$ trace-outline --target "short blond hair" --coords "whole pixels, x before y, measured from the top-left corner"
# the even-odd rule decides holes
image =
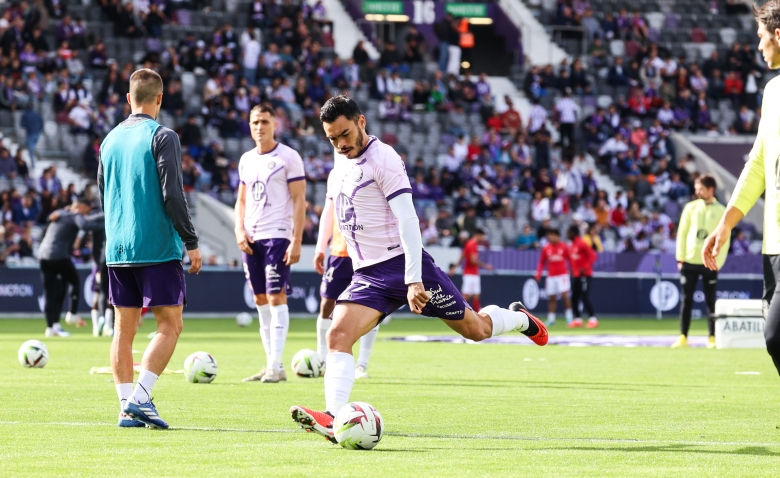
[[[153,70],[144,68],[135,71],[131,76],[129,82],[129,90],[131,101],[135,104],[148,104],[153,103],[157,96],[163,92],[163,82],[161,76]]]

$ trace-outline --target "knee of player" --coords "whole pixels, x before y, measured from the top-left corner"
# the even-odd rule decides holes
[[[769,353],[773,355],[780,355],[780,330],[776,333],[769,332],[769,330],[765,328],[765,334],[766,346]]]
[[[255,295],[254,296],[254,301],[257,306],[261,306],[266,305],[269,303],[268,296],[265,294],[257,294]]]
[[[329,351],[351,352],[353,344],[349,343],[348,339],[349,335],[342,327],[336,327],[332,326],[326,333],[326,341]]]
[[[283,305],[287,303],[287,295],[283,292],[275,294],[270,294],[266,295],[267,299],[266,298],[266,302],[272,306],[276,306]]]

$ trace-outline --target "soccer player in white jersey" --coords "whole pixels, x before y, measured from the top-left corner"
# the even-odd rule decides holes
[[[463,337],[478,342],[516,329],[539,345],[545,345],[549,337],[543,323],[531,315],[520,302],[514,302],[507,310],[491,304],[477,313],[472,310],[449,278],[423,249],[418,220],[411,197],[411,188],[402,159],[391,147],[365,133],[366,121],[354,100],[344,96],[336,96],[327,101],[321,110],[320,118],[327,136],[338,152],[349,160],[336,165],[328,178],[327,201],[331,201],[339,227],[344,236],[355,270],[350,286],[338,299],[333,314],[333,322],[327,334],[326,372],[324,381],[325,395],[325,411],[321,412],[298,406],[291,407],[292,418],[304,429],[324,436],[334,443],[333,419],[342,407],[348,403],[355,377],[355,364],[351,352],[356,341],[402,305],[408,304],[412,312],[438,318]]]
[[[245,274],[252,290],[260,321],[260,334],[266,357],[266,367],[256,374],[243,380],[273,383],[287,380],[282,361],[289,324],[287,296],[290,286],[290,266],[299,262],[305,213],[305,178],[302,158],[297,152],[273,139],[276,123],[274,109],[269,105],[258,105],[251,110],[249,118],[251,133],[258,147],[243,154],[238,165],[240,182],[235,210],[235,233],[238,246],[242,252]]]
[[[317,320],[317,352],[324,358],[327,354],[326,334],[333,322],[331,316],[339,296],[346,290],[350,283],[354,272],[352,262],[348,254],[346,242],[334,220],[333,201],[326,201],[320,220],[318,238],[315,252],[314,265],[317,272],[323,275],[320,291],[321,301],[320,315]],[[355,371],[355,379],[369,378],[368,369],[369,362],[379,329],[379,324],[360,338],[359,354]],[[325,249],[330,244],[330,255],[326,266],[325,262]],[[336,163],[348,160],[336,152],[335,159]],[[390,319],[389,315],[383,322],[387,323]]]

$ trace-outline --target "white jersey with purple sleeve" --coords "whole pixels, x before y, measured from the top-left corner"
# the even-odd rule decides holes
[[[303,162],[298,152],[278,142],[275,148],[261,155],[256,148],[243,154],[238,166],[240,182],[245,185],[245,202],[246,206],[244,224],[246,231],[253,240],[280,238],[291,240],[293,236],[293,206],[289,189],[289,183],[305,179]]]
[[[333,200],[335,217],[339,228],[347,244],[347,248],[355,270],[385,261],[397,256],[404,254],[397,221],[388,203],[393,198],[404,193],[411,193],[411,188],[402,158],[390,147],[371,135],[368,144],[355,159],[340,157],[335,162],[335,166],[328,179],[327,197]]]

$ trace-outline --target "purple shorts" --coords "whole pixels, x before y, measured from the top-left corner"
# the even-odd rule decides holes
[[[115,306],[133,308],[169,306],[181,306],[186,304],[186,287],[183,269],[181,261],[171,261],[148,266],[130,267],[108,267],[109,293],[109,303]]]
[[[245,275],[254,294],[276,294],[283,292],[289,295],[291,291],[290,282],[290,267],[284,263],[284,256],[290,243],[288,239],[266,239],[248,243],[254,254],[242,253]]]
[[[386,261],[359,269],[355,272],[348,288],[338,299],[336,303],[353,302],[380,311],[385,317],[407,303],[408,287],[405,283],[405,256],[402,254]],[[433,259],[427,252],[423,251],[422,260],[422,281],[425,289],[433,295],[422,311],[422,315],[449,320],[463,320],[466,308],[470,308],[457,288],[450,279],[435,263]]]
[[[344,292],[351,282],[354,273],[351,259],[347,257],[329,256],[325,274],[323,274],[320,290],[320,295],[325,298],[335,300]]]

